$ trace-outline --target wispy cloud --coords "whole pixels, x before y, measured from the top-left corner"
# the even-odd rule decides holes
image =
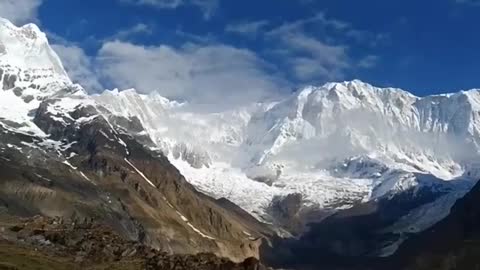
[[[53,44],[52,47],[62,60],[64,67],[72,81],[81,84],[87,91],[92,92],[100,91],[105,90],[101,83],[95,71],[94,63],[92,61],[91,57],[87,56],[83,50],[83,49],[73,44]]]
[[[150,35],[154,32],[153,31],[151,27],[143,23],[139,23],[127,29],[126,29],[118,31],[116,34],[109,38],[110,39],[116,39],[125,40],[138,35]]]
[[[189,6],[187,5],[195,6],[201,9],[202,12],[205,19],[209,19],[215,12],[219,6],[219,0],[120,0],[121,2],[134,4],[139,5],[147,5],[163,9],[174,9],[178,8],[182,6]]]
[[[323,27],[330,27],[336,30],[346,30],[351,28],[351,25],[347,22],[346,22],[332,18],[328,18],[323,12],[319,12],[313,16],[306,18],[301,19],[291,22],[286,22],[268,32],[269,35],[278,35],[284,33],[289,33],[293,31],[303,31],[304,27],[309,24],[317,24]]]
[[[9,20],[16,24],[22,24],[32,22],[37,22],[37,12],[39,7],[42,3],[42,0],[0,0],[0,16]]]
[[[369,46],[375,46],[388,37],[384,35],[371,33],[367,31],[358,30],[349,23],[344,21],[328,17],[324,12],[319,12],[313,16],[290,22],[286,22],[279,26],[269,30],[265,35],[280,47],[274,50],[285,63],[290,67],[295,78],[303,82],[309,82],[319,80],[334,80],[343,79],[348,71],[355,68],[371,68],[377,63],[378,58],[371,55],[359,60],[354,58],[349,51],[351,44],[365,44]],[[307,28],[313,26],[321,31],[321,35],[307,31]]]
[[[379,57],[375,55],[368,55],[358,61],[358,62],[357,66],[361,68],[371,68],[377,65],[378,60],[379,62]]]
[[[187,32],[184,31],[180,29],[178,29],[174,32],[177,36],[182,38],[189,42],[191,42],[199,44],[206,44],[215,43],[216,41],[216,36],[211,33],[200,35],[194,34]]]
[[[254,37],[263,29],[270,24],[267,20],[261,20],[259,21],[245,22],[233,24],[230,24],[226,26],[225,31],[233,33],[235,33],[249,37]]]
[[[101,48],[96,55],[89,57],[76,44],[66,44],[60,40],[56,48],[64,61],[67,70],[74,80],[81,82],[91,91],[97,91],[102,87],[135,88],[143,92],[157,91],[166,97],[189,101],[196,104],[216,104],[221,96],[223,106],[229,106],[276,97],[286,92],[294,84],[344,79],[350,70],[373,68],[380,59],[374,54],[353,57],[349,49],[350,44],[342,40],[337,40],[328,35],[315,35],[306,30],[311,26],[327,28],[353,42],[364,42],[351,36],[353,31],[359,35],[365,32],[355,29],[349,23],[330,18],[321,12],[314,16],[291,22],[286,22],[276,27],[266,21],[256,21],[228,26],[225,30],[248,35],[261,33],[262,41],[271,44],[271,51],[276,57],[275,61],[267,62],[261,53],[223,43],[215,37],[198,36],[177,30],[176,34],[188,40],[181,46],[173,46],[166,44],[159,44],[155,46],[144,46],[128,40],[132,35],[151,33],[151,29],[145,24],[138,24],[118,32],[115,37],[102,40]]]
[[[184,1],[182,0],[124,0],[127,1],[132,2],[138,4],[150,5],[155,6],[161,8],[176,8],[184,3]]]
[[[271,67],[251,51],[224,45],[203,45],[187,44],[178,49],[164,45],[147,47],[119,41],[105,43],[100,50],[96,60],[103,78],[118,87],[133,87],[144,92],[157,91],[168,98],[183,99],[198,104],[217,104],[220,97],[224,106],[231,106],[273,97],[280,94],[284,83],[274,75],[275,71],[270,70]]]
[[[168,98],[187,101],[196,106],[207,105],[212,109],[225,108],[263,100],[275,99],[288,92],[290,85],[278,75],[276,68],[268,63],[251,51],[222,44],[210,44],[188,43],[178,48],[166,45],[150,46],[137,45],[126,41],[105,41],[96,55],[88,56],[78,45],[71,43],[66,43],[60,39],[56,39],[58,43],[53,46],[54,50],[58,53],[64,64],[65,69],[74,82],[80,83],[88,92],[96,92],[103,91],[106,87],[117,87],[121,89],[134,88],[145,93],[156,91]]]
[[[342,45],[329,45],[318,39],[302,34],[290,33],[281,37],[282,42],[290,49],[286,58],[291,64],[297,78],[303,81],[309,81],[318,78],[329,80],[343,79],[345,70],[349,67],[350,58],[347,53],[347,49]]]

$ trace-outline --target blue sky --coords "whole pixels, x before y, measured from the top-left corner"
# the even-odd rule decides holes
[[[399,87],[420,95],[447,92],[480,87],[477,64],[480,60],[480,37],[477,33],[480,11],[480,3],[473,0],[405,0],[401,1],[307,0],[45,0],[0,0],[0,15],[8,18],[19,24],[32,21],[38,24],[48,35],[72,77],[83,84],[91,91],[116,87],[123,88],[134,87],[144,92],[155,90],[170,98],[191,99],[206,103],[222,94],[226,99],[247,101],[283,94],[305,84],[321,84],[327,81],[359,79],[375,85]]]

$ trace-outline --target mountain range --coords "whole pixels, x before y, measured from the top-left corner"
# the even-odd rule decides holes
[[[93,94],[71,80],[43,32],[34,23],[20,27],[0,18],[0,216],[4,219],[39,215],[51,218],[60,217],[76,222],[88,220],[109,226],[121,237],[172,254],[192,254],[207,252],[239,262],[253,256],[277,267],[334,266],[343,259],[380,261],[405,256],[423,234],[451,219],[450,208],[473,188],[480,177],[480,90],[476,89],[449,94],[418,97],[402,89],[376,87],[358,80],[305,87],[277,101],[261,101],[220,111],[212,107],[168,99],[155,91],[146,94],[135,89],[111,90]]]

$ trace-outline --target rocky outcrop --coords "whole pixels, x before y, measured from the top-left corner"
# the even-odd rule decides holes
[[[111,228],[95,222],[90,219],[78,220],[69,220],[61,218],[47,218],[38,216],[33,218],[12,221],[8,224],[4,224],[0,233],[0,243],[6,242],[10,246],[20,247],[24,250],[41,250],[46,258],[48,254],[59,259],[57,269],[63,269],[62,264],[74,263],[82,269],[95,268],[98,264],[116,269],[115,265],[130,265],[130,269],[174,269],[183,270],[200,269],[208,270],[212,269],[233,270],[267,270],[259,261],[253,258],[249,258],[239,263],[235,263],[227,259],[218,257],[210,253],[204,253],[193,255],[173,255],[153,249],[135,241],[129,241],[116,234]],[[5,265],[10,265],[11,269],[19,269],[20,265],[15,264],[15,261],[10,259],[16,254],[11,254],[6,258],[0,258],[0,269]],[[0,255],[4,246],[0,244]],[[27,266],[23,264],[23,269]]]
[[[8,74],[6,72],[3,78],[3,90],[5,90],[12,89],[15,85],[16,79],[17,81],[17,76],[13,74]]]
[[[290,232],[300,232],[302,229],[302,224],[301,209],[303,205],[303,200],[301,194],[295,193],[297,194],[290,194],[284,197],[278,196],[274,197],[269,207],[268,212],[280,226],[286,229]]]
[[[177,159],[181,159],[185,161],[190,164],[194,168],[199,169],[203,167],[209,167],[211,163],[211,160],[207,152],[198,148],[198,147],[189,146],[185,143],[177,143],[171,151],[174,158]]]

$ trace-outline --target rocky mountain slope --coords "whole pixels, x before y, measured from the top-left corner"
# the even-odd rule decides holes
[[[108,225],[123,237],[133,240],[169,253],[189,253],[208,252],[237,261],[250,257],[258,257],[258,248],[262,237],[271,233],[267,227],[230,205],[215,200],[198,192],[179,172],[162,153],[147,146],[153,144],[138,121],[115,116],[89,96],[81,86],[73,84],[66,74],[58,57],[50,47],[44,34],[34,24],[17,28],[3,18],[0,22],[0,86],[0,197],[0,211],[19,216],[41,215],[51,217],[63,217],[73,220],[91,219]],[[124,127],[138,129],[137,133],[127,131]]]

